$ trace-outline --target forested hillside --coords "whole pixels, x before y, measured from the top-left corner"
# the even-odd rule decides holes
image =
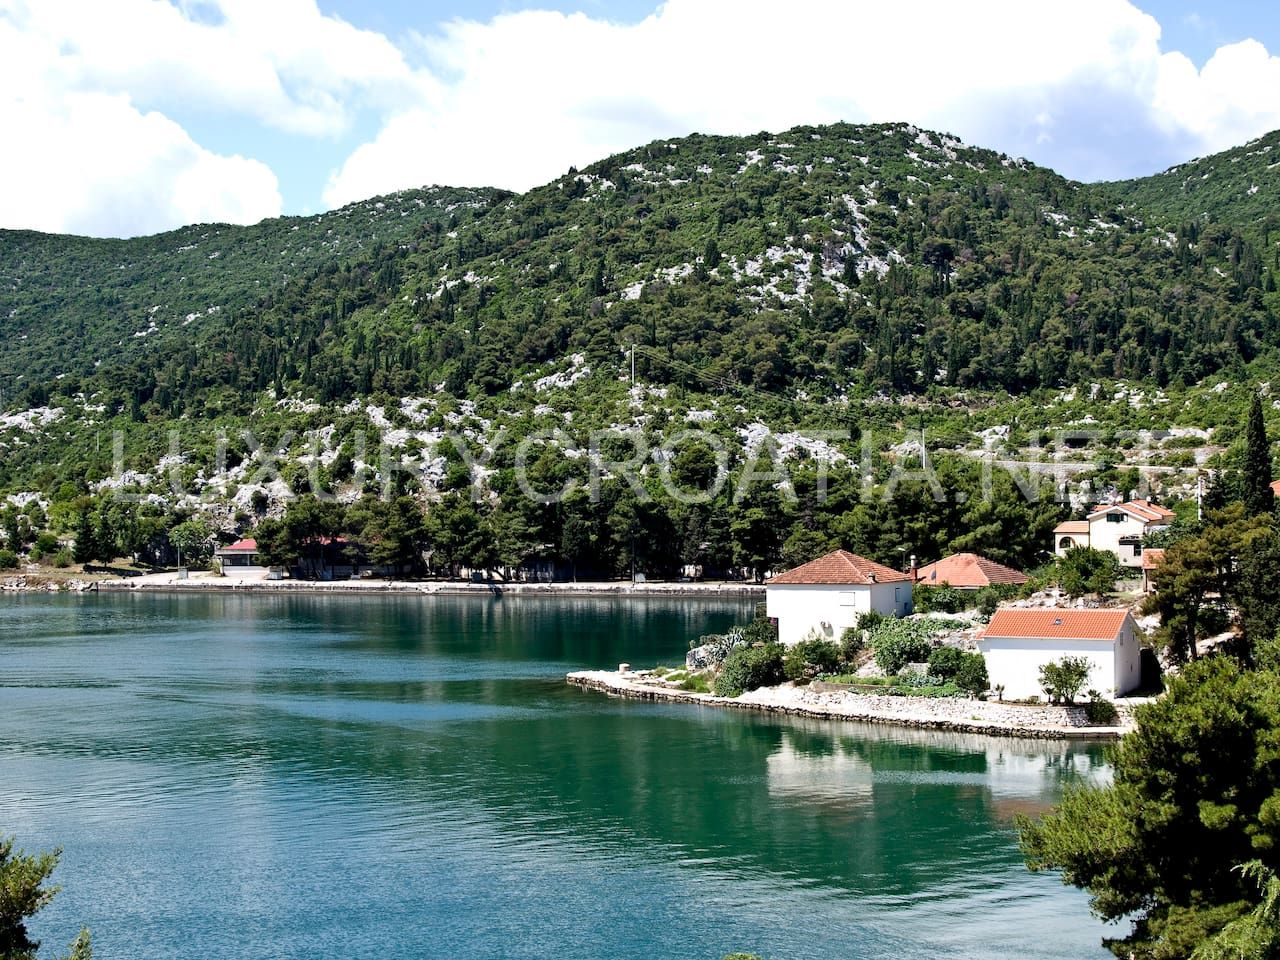
[[[364,260],[380,251],[431,245],[505,196],[499,191],[428,188],[362,202],[317,216],[270,220],[248,227],[215,224],[191,226],[158,235],[127,240],[100,239],[0,230],[0,386],[7,406],[36,399],[60,377],[90,376],[103,359],[117,370],[124,365],[146,377],[174,348],[200,340],[201,330],[217,319],[254,313],[258,304],[279,288],[340,264]]]
[[[1251,359],[1276,341],[1274,260],[1245,238],[1274,187],[1247,162],[1213,159],[1240,181],[1262,181],[1244,200],[1210,204],[1202,217],[1172,174],[1110,189],[1075,184],[1043,169],[907,125],[809,128],[745,138],[699,137],[656,143],[606,160],[523,195],[409,194],[315,218],[243,228],[195,228],[132,242],[8,235],[3,250],[4,372],[47,382],[57,374],[145,415],[176,416],[223,387],[242,398],[268,386],[328,402],[382,390],[403,395],[445,384],[453,394],[472,396],[501,392],[538,364],[580,351],[592,367],[617,367],[621,351],[636,342],[718,380],[833,397],[849,391],[923,392],[936,385],[1021,392],[1106,377],[1188,384]],[[646,378],[679,383],[680,367],[642,363]]]
[[[694,557],[761,568],[780,555],[797,560],[828,545],[851,546],[887,563],[964,547],[1024,565],[1041,558],[1048,529],[1074,506],[1151,479],[1171,501],[1191,495],[1199,472],[1231,460],[1241,447],[1243,414],[1254,387],[1280,376],[1276,240],[1265,216],[1279,199],[1269,146],[1275,137],[1138,182],[1087,185],[939,133],[893,124],[796,128],[785,133],[659,141],[607,159],[524,194],[431,188],[366,202],[318,217],[186,230],[123,242],[0,232],[0,489],[14,504],[61,502],[63,535],[75,511],[103,518],[102,499],[127,489],[158,524],[203,511],[226,536],[281,514],[296,493],[321,486],[348,504],[389,490],[458,514],[438,531],[505,529],[504,557],[579,558],[616,573],[640,557],[664,569]],[[818,465],[845,478],[844,500],[779,499],[756,482],[756,500],[721,494],[704,508],[650,507],[613,474],[588,509],[511,513],[522,439],[554,433],[582,453],[601,429],[631,434],[644,447],[642,481],[655,487],[668,463],[684,485],[703,486],[716,475],[715,445],[736,484],[763,449],[801,466],[808,485]],[[978,461],[1021,465],[1044,458],[1056,465],[1029,485],[1053,487],[1055,503],[1013,503],[1011,483],[996,504],[971,502],[983,483]],[[928,457],[947,472],[950,506],[919,481],[900,486],[890,471]],[[545,455],[534,465],[542,483],[590,482],[582,461]],[[706,443],[664,453],[660,448],[691,428],[707,431]],[[468,489],[484,509],[439,503]]]

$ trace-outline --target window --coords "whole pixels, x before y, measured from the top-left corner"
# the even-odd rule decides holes
[[[1125,514],[1118,512],[1113,513],[1108,513],[1106,516],[1106,522],[1111,523],[1122,523],[1125,518]]]

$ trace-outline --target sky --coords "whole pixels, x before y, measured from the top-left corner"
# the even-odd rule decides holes
[[[306,0],[0,0],[0,226],[101,236],[135,236],[198,222],[252,223],[269,216],[315,213],[376,195],[434,183],[524,190],[631,146],[691,133],[746,134],[804,124],[906,121],[1028,159],[1080,180],[1114,179],[1148,174],[1280,128],[1280,5],[1264,0],[807,0]]]

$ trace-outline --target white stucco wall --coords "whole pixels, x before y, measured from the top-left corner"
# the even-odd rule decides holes
[[[1075,547],[1090,547],[1090,538],[1088,533],[1054,533],[1054,552],[1056,556],[1063,557],[1071,549]]]
[[[855,625],[860,614],[871,610],[888,615],[902,616],[911,612],[911,584],[907,581],[860,586],[856,585],[814,585],[788,584],[768,585],[766,589],[766,615],[778,619],[779,639],[785,644],[794,644],[813,632],[826,639],[839,640],[844,630]]]
[[[1110,697],[1122,695],[1140,684],[1140,648],[1131,626],[1127,625],[1118,641],[1080,640],[1049,640],[1030,638],[984,638],[979,641],[979,650],[986,659],[991,686],[1003,684],[1005,699],[1023,699],[1033,696],[1045,696],[1039,681],[1040,666],[1068,656],[1086,658],[1091,664],[1089,677],[1082,689],[1082,694],[1092,688]]]
[[[1117,509],[1091,520],[1090,524],[1089,545],[1100,550],[1110,551],[1117,555],[1122,566],[1129,568],[1141,568],[1141,537],[1150,529],[1158,529],[1163,527],[1148,527],[1147,523],[1123,511]],[[1136,554],[1133,546],[1127,544],[1122,546],[1119,540],[1130,537],[1137,538],[1139,544]],[[1123,519],[1119,522],[1109,521],[1107,516],[1119,516]]]

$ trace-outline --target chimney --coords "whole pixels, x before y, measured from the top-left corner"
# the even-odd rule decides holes
[[[918,569],[919,571],[916,555],[911,555],[910,560],[909,568],[907,572],[913,585],[918,579]]]

